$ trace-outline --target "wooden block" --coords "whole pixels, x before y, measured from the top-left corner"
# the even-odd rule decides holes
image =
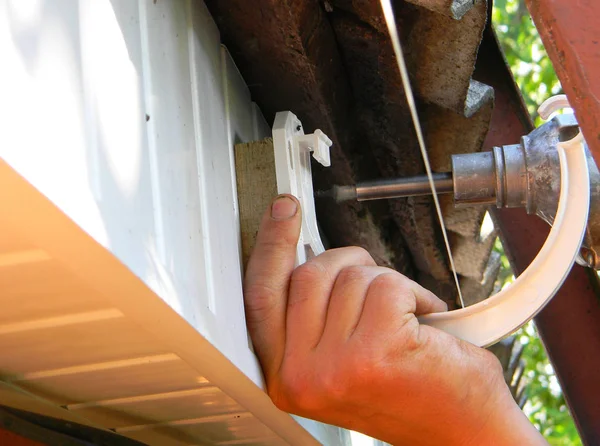
[[[262,140],[246,143],[235,144],[235,161],[237,184],[237,192],[239,205],[243,266],[245,271],[248,259],[256,241],[256,237],[263,214],[277,193],[276,173],[273,143],[272,138],[266,138]]]

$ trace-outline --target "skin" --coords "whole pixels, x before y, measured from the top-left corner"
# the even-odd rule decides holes
[[[301,211],[295,197],[278,196],[263,217],[255,248],[249,261],[244,287],[246,312],[249,330],[264,373],[268,392],[275,405],[283,411],[361,432],[395,445],[545,445],[545,441],[516,405],[504,381],[500,364],[494,355],[437,329],[419,324],[416,316],[434,311],[446,311],[446,305],[434,295],[398,272],[378,266],[365,250],[355,247],[329,250],[295,269],[295,252],[301,225]]]

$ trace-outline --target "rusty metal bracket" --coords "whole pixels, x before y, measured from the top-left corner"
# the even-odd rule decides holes
[[[573,2],[572,0],[526,0],[527,6],[532,16],[546,49],[564,89],[575,111],[585,137],[597,163],[600,161],[600,27],[597,22],[600,15],[600,2],[590,0]]]

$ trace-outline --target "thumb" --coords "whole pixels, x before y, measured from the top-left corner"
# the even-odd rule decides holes
[[[299,203],[296,198],[290,195],[280,195],[274,199],[262,218],[255,245],[248,263],[244,286],[244,293],[247,323],[257,355],[268,378],[269,374],[277,371],[282,360],[285,343],[285,324],[289,281],[295,266],[296,249],[301,229],[301,212]]]

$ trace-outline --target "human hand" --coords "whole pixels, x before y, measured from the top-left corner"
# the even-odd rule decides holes
[[[417,315],[446,310],[446,305],[430,292],[393,270],[377,266],[366,250],[354,247],[330,250],[294,269],[295,253],[301,225],[301,214],[297,200],[281,195],[264,215],[254,250],[248,264],[244,288],[247,321],[256,352],[263,368],[268,392],[274,403],[281,410],[364,433],[392,444],[463,445],[546,444],[516,405],[504,381],[501,366],[492,354],[437,329],[419,324]]]

